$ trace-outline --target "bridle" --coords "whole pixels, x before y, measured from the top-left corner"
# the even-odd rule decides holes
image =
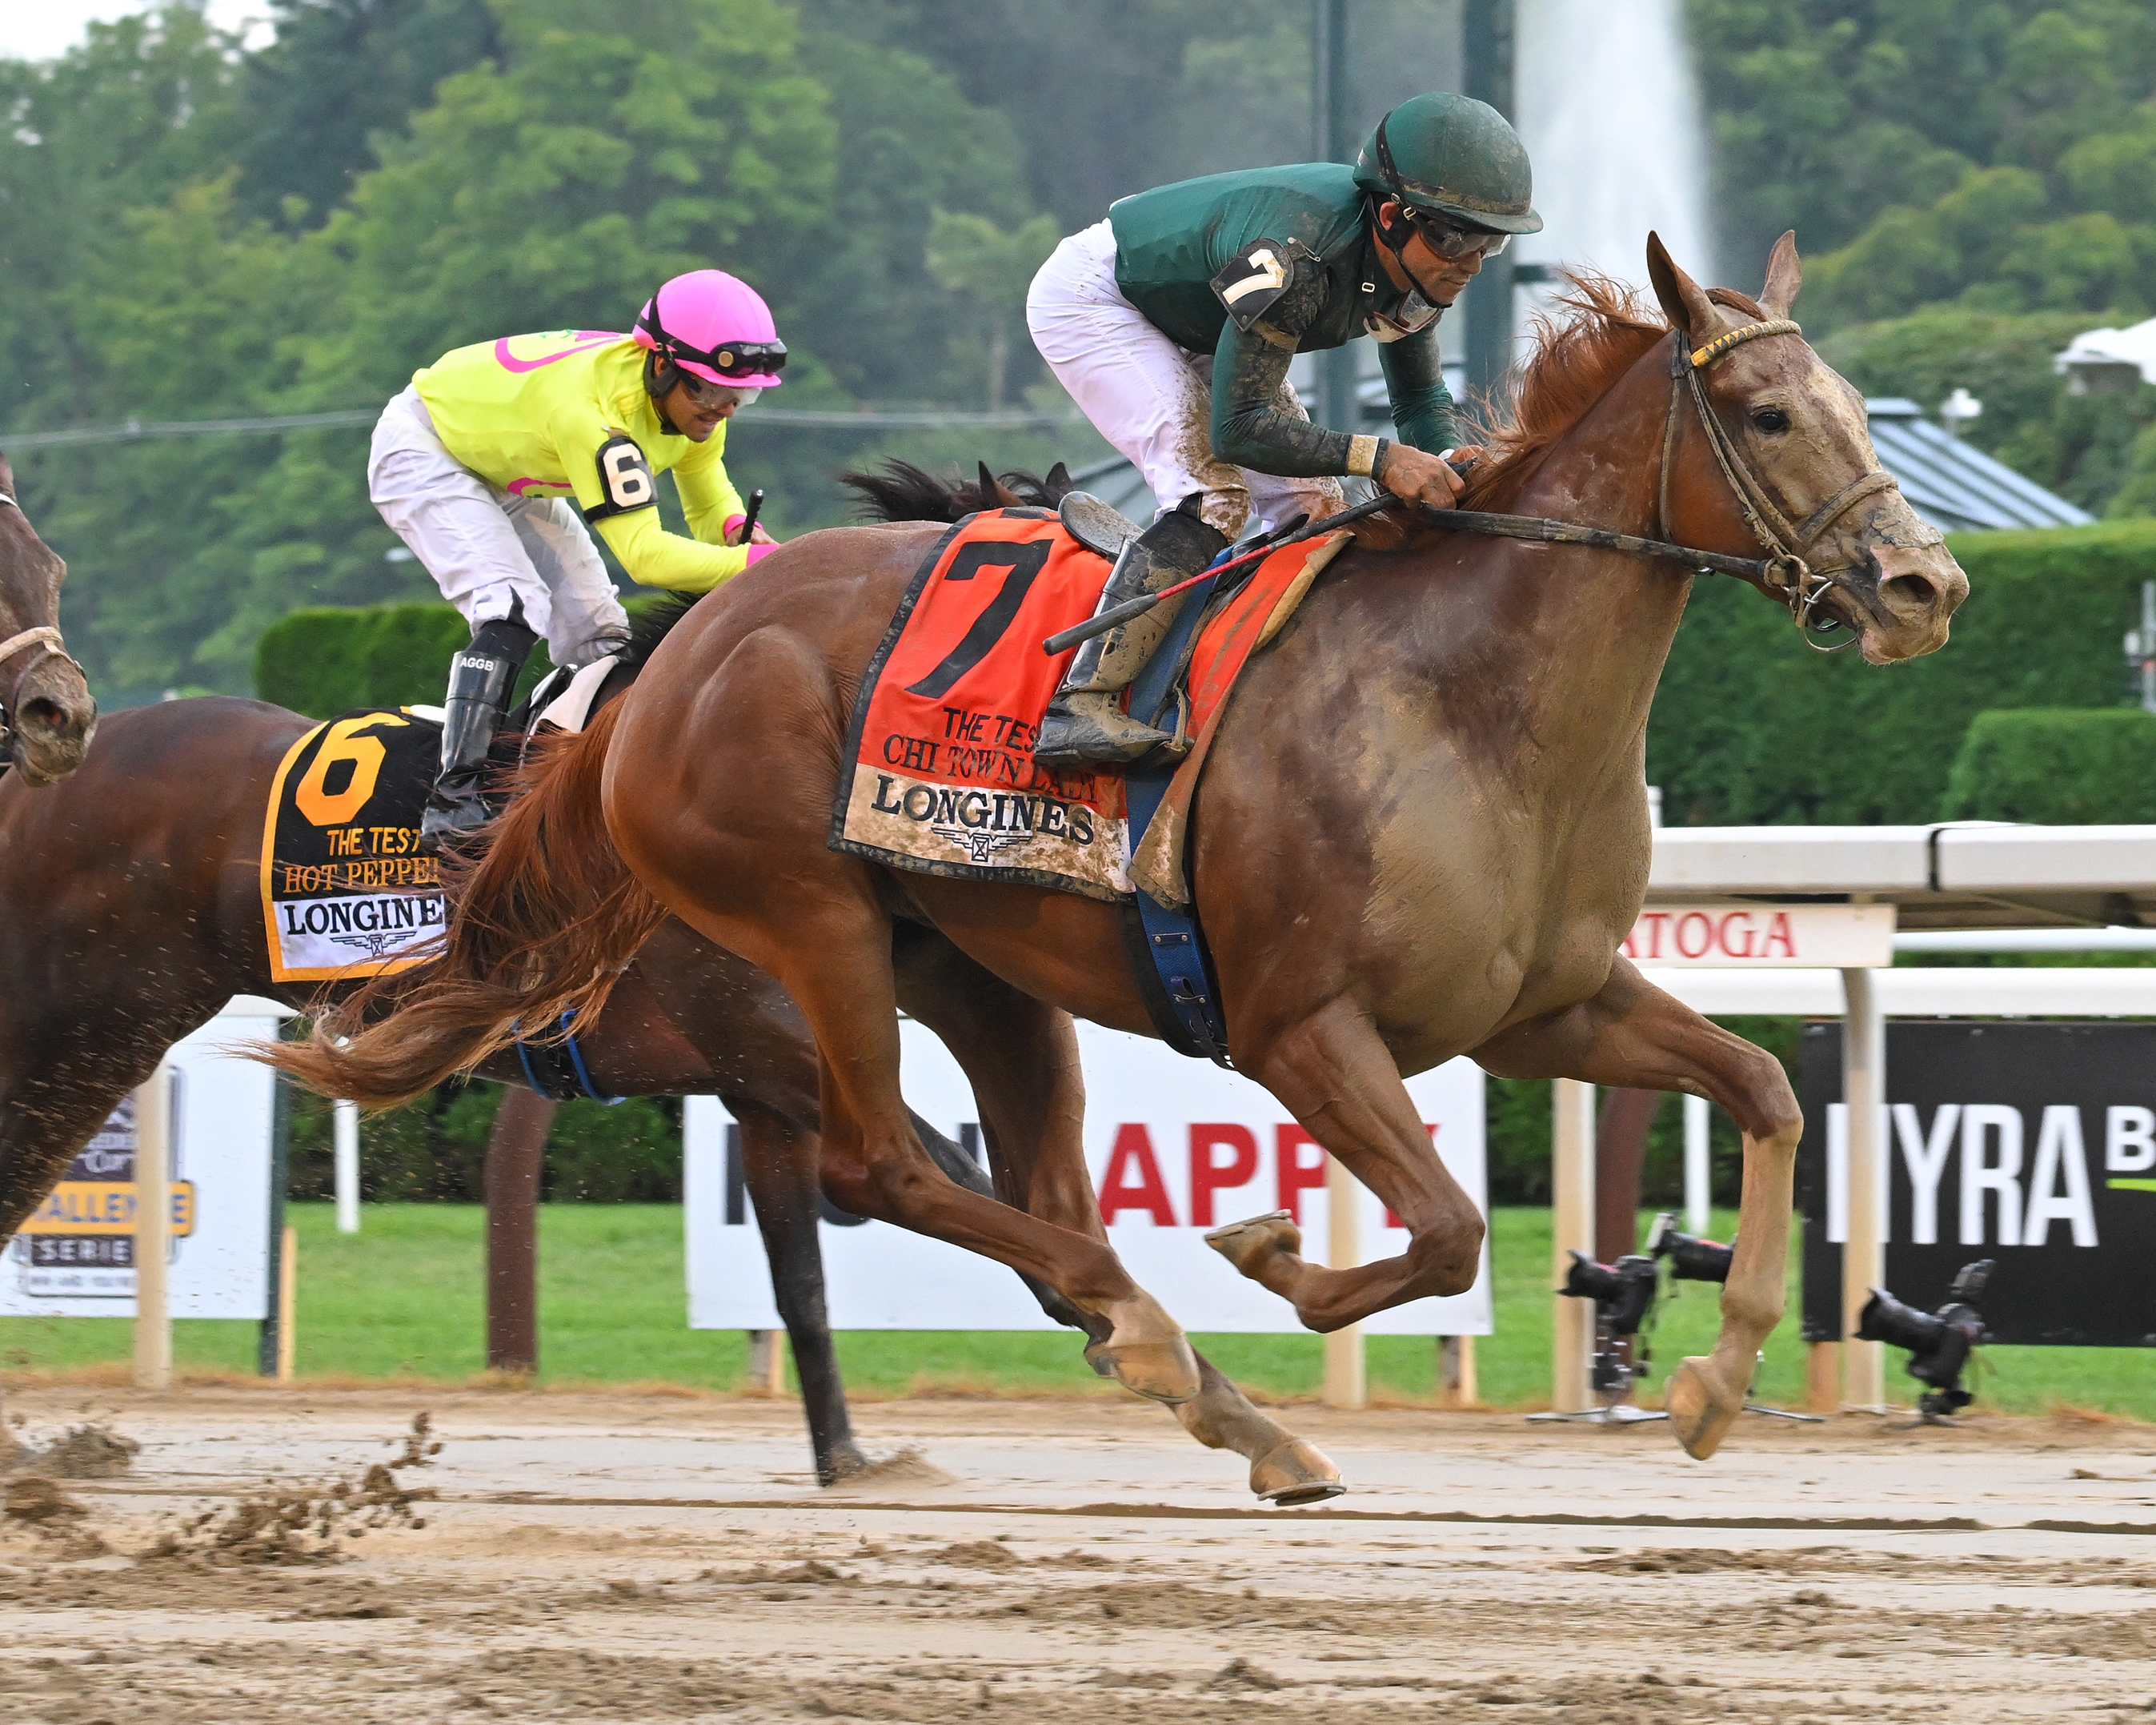
[[[1804,556],[1834,523],[1860,500],[1899,487],[1897,479],[1882,469],[1874,469],[1854,480],[1800,522],[1791,522],[1742,456],[1708,399],[1701,373],[1725,354],[1753,340],[1803,333],[1796,321],[1784,319],[1755,322],[1727,332],[1697,349],[1687,349],[1681,331],[1672,331],[1671,390],[1657,486],[1657,528],[1667,531],[1670,480],[1684,403],[1688,396],[1722,475],[1735,497],[1748,526],[1768,552],[1759,578],[1762,587],[1781,599],[1806,638],[1840,625],[1835,619],[1816,629],[1812,621],[1813,610],[1827,588],[1848,586],[1837,578],[1856,565],[1845,562],[1825,570],[1814,569]]]
[[[1881,468],[1855,479],[1800,523],[1791,522],[1744,460],[1708,401],[1701,373],[1726,354],[1752,339],[1801,333],[1800,326],[1785,318],[1743,326],[1695,350],[1686,347],[1681,331],[1672,331],[1672,388],[1657,483],[1657,530],[1667,531],[1668,495],[1676,444],[1686,400],[1692,403],[1718,465],[1752,532],[1769,555],[1762,559],[1746,559],[1553,519],[1447,508],[1427,511],[1422,519],[1436,529],[1545,542],[1578,544],[1683,563],[1697,572],[1727,574],[1752,582],[1784,603],[1809,644],[1825,653],[1856,644],[1858,633],[1833,648],[1820,647],[1815,637],[1844,627],[1839,618],[1813,623],[1814,610],[1826,590],[1838,586],[1864,602],[1841,577],[1854,562],[1815,571],[1804,556],[1832,524],[1862,498],[1899,487],[1897,479]],[[1340,525],[1344,516],[1318,526]]]
[[[24,677],[46,658],[59,657],[80,673],[83,668],[68,654],[61,631],[55,626],[47,625],[28,628],[0,641],[0,665],[33,647],[38,655],[23,671]],[[13,737],[12,717],[6,703],[0,701],[0,747],[8,744]],[[13,496],[0,492],[0,507],[16,509],[19,516],[20,505]]]

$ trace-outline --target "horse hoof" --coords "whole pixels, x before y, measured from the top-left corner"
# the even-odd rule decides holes
[[[1151,1296],[1142,1293],[1116,1303],[1104,1312],[1113,1326],[1108,1339],[1087,1349],[1088,1359],[1107,1362],[1116,1380],[1135,1394],[1172,1405],[1188,1401],[1200,1394],[1201,1378],[1197,1359],[1182,1329]]]
[[[1302,1242],[1300,1230],[1288,1211],[1278,1210],[1210,1230],[1204,1236],[1205,1243],[1223,1255],[1244,1276],[1256,1280],[1261,1263],[1279,1250],[1298,1254]]]
[[[1743,1397],[1722,1398],[1711,1379],[1712,1361],[1702,1357],[1686,1357],[1669,1381],[1664,1401],[1675,1432],[1684,1450],[1694,1459],[1707,1461],[1716,1453],[1743,1409]]]
[[[1293,1507],[1321,1502],[1345,1493],[1338,1466],[1307,1440],[1291,1439],[1251,1465],[1250,1479],[1251,1491],[1259,1498],[1279,1507]]]

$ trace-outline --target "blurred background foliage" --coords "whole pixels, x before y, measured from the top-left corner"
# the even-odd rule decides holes
[[[1032,426],[897,429],[737,423],[728,456],[738,481],[770,491],[766,519],[783,535],[846,517],[836,470],[896,454],[936,466],[1080,465],[1109,453],[1046,378],[1022,330],[1024,282],[1058,237],[1101,218],[1112,198],[1189,174],[1308,155],[1308,6],[1288,0],[269,0],[274,35],[251,48],[179,3],[90,30],[84,45],[49,63],[0,59],[0,433],[371,408],[446,348],[515,330],[624,326],[659,280],[714,264],[751,280],[771,300],[795,357],[773,406],[1034,411]],[[20,449],[14,465],[32,518],[69,562],[69,635],[108,707],[193,691],[245,691],[256,639],[289,610],[428,597],[430,589],[365,501],[365,425],[261,436],[185,437]],[[1371,0],[1357,9],[1357,101],[1378,106],[1456,77],[1457,0]]]
[[[2156,514],[2156,389],[2144,385],[2118,397],[2073,398],[2049,362],[2074,333],[2156,316],[2156,8],[2143,0],[1686,0],[1715,144],[1713,167],[1723,260],[1742,285],[1778,234],[1794,227],[1810,263],[1799,313],[1827,358],[1869,394],[1910,396],[1935,411],[1957,386],[1969,388],[1985,409],[1963,434],[2015,469],[2097,514]]]

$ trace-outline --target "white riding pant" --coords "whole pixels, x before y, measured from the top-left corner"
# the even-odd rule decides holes
[[[1342,492],[1337,479],[1278,477],[1238,467],[1214,455],[1210,439],[1212,356],[1183,349],[1122,296],[1115,280],[1116,244],[1111,223],[1105,220],[1061,241],[1030,284],[1026,308],[1029,326],[1039,351],[1063,386],[1108,442],[1137,466],[1165,513],[1194,491],[1205,493],[1202,512],[1206,521],[1233,537],[1251,520],[1275,526],[1298,512],[1318,519],[1342,507]],[[1307,418],[1296,390],[1284,381],[1276,405],[1281,411]]]
[[[457,461],[442,443],[415,388],[408,387],[387,405],[373,432],[368,469],[369,496],[385,521],[402,539],[471,626],[510,618],[521,601],[524,623],[543,638],[556,665],[581,664],[628,638],[629,621],[598,552],[572,499],[520,496],[498,490]]]

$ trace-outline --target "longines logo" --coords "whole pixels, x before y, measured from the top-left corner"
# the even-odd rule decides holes
[[[885,814],[902,815],[964,849],[979,863],[1002,851],[1025,846],[1037,837],[1064,839],[1081,846],[1091,846],[1097,835],[1094,810],[1084,804],[1041,796],[916,783],[904,783],[891,775],[879,773],[872,810]]]

